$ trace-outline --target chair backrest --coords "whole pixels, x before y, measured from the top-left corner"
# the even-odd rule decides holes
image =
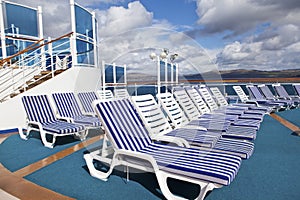
[[[161,93],[156,95],[158,101],[163,108],[167,115],[171,121],[173,126],[176,128],[186,125],[188,122],[188,120],[184,113],[177,102],[176,101],[171,93]]]
[[[249,101],[249,98],[248,97],[243,90],[241,86],[233,86],[234,91],[236,92],[241,101],[241,102],[245,102]]]
[[[261,93],[257,87],[253,85],[248,85],[246,86],[249,91],[249,92],[254,99],[257,100],[265,100],[265,98]]]
[[[115,98],[129,98],[130,96],[127,90],[128,89],[123,88],[125,89],[116,89],[114,90],[114,94]]]
[[[199,87],[195,87],[195,88],[200,94],[205,101],[208,106],[209,107],[211,111],[217,110],[219,108],[217,104],[210,93],[206,86],[201,86]]]
[[[23,96],[22,98],[22,102],[26,112],[28,120],[31,121],[43,123],[52,122],[56,120],[54,113],[49,101],[48,97],[45,95],[39,95],[35,96]]]
[[[259,85],[258,86],[258,87],[264,96],[268,99],[273,99],[275,98],[273,93],[271,91],[267,85],[263,84]]]
[[[142,149],[147,146],[151,143],[151,139],[149,138],[148,134],[140,120],[131,103],[129,99],[114,99],[112,100],[98,100],[93,102],[93,106],[101,122],[105,129],[105,132],[107,135],[114,148],[135,151]]]
[[[78,98],[80,101],[83,109],[85,113],[94,113],[93,107],[92,106],[92,102],[98,99],[97,94],[96,96],[95,92],[80,92],[82,93],[78,93]]]
[[[218,87],[211,87],[210,90],[214,96],[220,106],[220,107],[227,106],[228,106],[228,103],[226,99],[219,89]]]
[[[169,132],[173,129],[172,128],[165,117],[160,107],[156,102],[153,96],[149,94],[146,95],[134,96],[131,97],[131,98],[134,105],[146,128],[150,134],[152,136],[159,135],[163,135]]]
[[[208,113],[210,113],[211,112],[207,105],[204,101],[201,96],[195,88],[189,87],[185,87],[185,89],[190,98],[196,106],[201,115]]]
[[[97,93],[99,97],[99,99],[113,99],[114,97],[114,96],[111,90],[97,90]]]
[[[186,115],[188,117],[189,121],[196,119],[200,116],[200,114],[198,110],[191,99],[190,98],[186,92],[185,89],[178,89],[178,88],[173,91],[173,94],[176,100]]]
[[[74,93],[53,93],[52,96],[56,106],[58,114],[62,117],[70,117],[79,116],[83,115],[81,111],[78,103],[76,100]]]
[[[286,98],[290,98],[289,94],[287,92],[283,86],[279,84],[272,84],[272,85],[279,97]]]
[[[299,97],[300,95],[300,84],[293,84],[293,86],[298,95]]]

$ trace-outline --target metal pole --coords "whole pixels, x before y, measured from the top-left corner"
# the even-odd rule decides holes
[[[98,27],[97,24],[95,12],[92,12],[92,18],[93,34],[93,38],[94,54],[94,66],[97,67],[98,67],[98,59],[97,52],[98,54],[97,38],[98,38],[97,36],[98,32],[96,28]]]
[[[38,6],[38,24],[39,34],[39,38],[42,39],[44,38],[43,32],[43,28],[42,13],[42,7],[40,6]],[[45,48],[44,45],[41,49],[41,62],[42,60],[41,67],[44,71],[46,67],[46,59],[45,52]],[[44,43],[44,41],[41,42]]]
[[[4,23],[3,8],[3,4],[2,0],[0,0],[0,26],[1,38],[2,54],[2,59],[6,58],[7,56],[6,46],[5,31]]]
[[[70,46],[72,58],[72,66],[73,68],[76,64],[77,66],[78,59],[77,61],[77,56],[76,39],[76,21],[75,8],[75,4],[74,0],[70,0],[71,14],[71,28],[73,33],[70,38]]]
[[[160,78],[160,59],[158,55],[157,58],[157,85],[158,89],[157,87],[157,93],[160,94],[160,89],[161,85]]]

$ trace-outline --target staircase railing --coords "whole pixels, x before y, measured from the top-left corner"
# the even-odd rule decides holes
[[[0,77],[0,86],[0,103],[20,93],[25,91],[33,85],[37,85],[37,83],[46,78],[48,79],[54,77],[57,70],[63,69],[67,69],[71,64],[72,60],[70,52],[70,41],[68,40],[61,42],[62,39],[70,37],[73,33],[69,33],[50,41],[39,44],[37,44],[44,40],[40,40],[29,46],[25,49],[15,54],[0,61],[0,65],[5,66],[5,68],[0,69],[1,72]],[[8,65],[12,59],[17,57],[20,59],[13,63]],[[59,39],[61,43],[54,46],[55,42],[59,41]],[[42,71],[49,71],[49,73],[41,74]],[[35,75],[40,75],[38,79],[34,79]],[[45,51],[45,45],[48,45],[48,47]],[[58,57],[64,55],[64,58]],[[48,65],[44,64],[48,61]]]

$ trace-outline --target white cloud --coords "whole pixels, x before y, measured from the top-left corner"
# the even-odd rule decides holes
[[[101,37],[105,37],[114,35],[119,34],[123,32],[131,30],[131,29],[143,27],[151,25],[153,20],[153,15],[152,13],[147,11],[143,5],[138,1],[136,1],[128,4],[128,8],[127,9],[123,7],[119,6],[114,6],[105,11],[97,11],[97,15],[99,20],[99,28],[100,26],[99,32]]]
[[[203,28],[199,29],[202,34],[223,34],[226,39],[238,38],[238,42],[229,42],[217,55],[217,62],[220,69],[246,68],[264,70],[299,68],[299,60],[296,55],[299,53],[300,31],[300,1],[296,0],[289,0],[285,1],[275,0],[197,0],[197,13],[199,17],[198,24]]]

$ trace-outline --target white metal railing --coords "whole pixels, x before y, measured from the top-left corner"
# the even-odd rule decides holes
[[[54,46],[53,47],[53,43],[49,43],[47,51],[41,49],[46,47],[42,46],[25,55],[20,55],[18,61],[14,63],[10,64],[10,67],[0,69],[0,103],[10,98],[12,94],[16,94],[20,93],[20,89],[23,89],[25,91],[28,86],[32,85],[46,77],[51,73],[51,78],[53,78],[55,74],[55,71],[62,69],[67,69],[72,61],[68,61],[72,54],[66,54],[66,52],[70,52],[70,48],[59,49],[65,45],[69,46],[70,41],[68,40]],[[49,71],[50,72],[46,74],[37,79],[34,79],[35,76],[41,74],[41,71],[46,70],[46,66]],[[59,55],[64,55],[64,58],[59,58]],[[47,61],[51,64],[45,65]],[[54,59],[56,60],[54,63]]]

